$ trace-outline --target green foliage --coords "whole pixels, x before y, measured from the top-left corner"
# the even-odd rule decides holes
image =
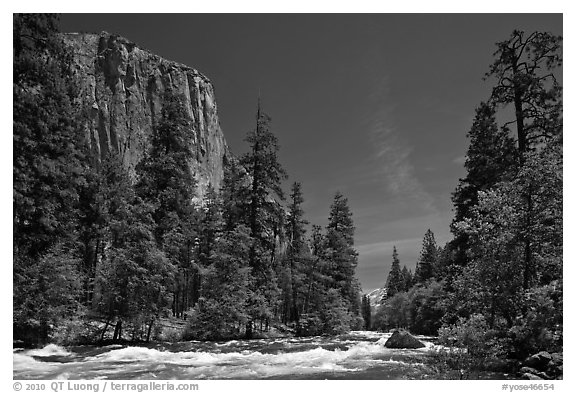
[[[518,148],[519,152],[523,154],[559,135],[562,131],[562,89],[554,74],[555,69],[562,65],[561,48],[562,38],[545,32],[534,32],[528,35],[522,31],[514,30],[510,38],[497,44],[498,49],[494,54],[495,60],[486,76],[498,80],[492,90],[491,101],[498,105],[505,106],[513,103],[515,112],[515,125],[517,130]]]
[[[397,293],[406,289],[405,277],[400,269],[400,264],[397,251],[394,245],[393,252],[393,260],[389,274],[386,282],[387,294],[390,297],[394,296]]]
[[[422,248],[415,271],[415,278],[417,282],[422,283],[432,278],[435,274],[437,256],[438,250],[433,232],[429,229],[428,229],[424,236]]]
[[[229,231],[239,224],[250,225],[248,220],[249,216],[249,210],[250,202],[249,197],[250,192],[249,181],[246,170],[235,160],[231,159],[224,168],[224,176],[220,192],[223,206],[222,209],[222,215],[225,227]]]
[[[330,335],[336,334],[340,334],[350,331],[353,321],[353,316],[349,311],[349,304],[342,297],[339,291],[334,288],[332,288],[327,291],[325,299],[324,298],[325,306],[321,312],[321,318],[323,325],[323,332]]]
[[[299,328],[297,332],[298,335],[303,337],[321,335],[323,332],[323,326],[322,321],[320,316],[318,312],[309,313],[301,314],[299,324]]]
[[[342,297],[348,301],[350,305],[352,314],[359,315],[360,310],[360,292],[358,283],[355,277],[355,269],[358,263],[358,252],[353,248],[354,242],[354,233],[355,229],[352,219],[352,213],[348,205],[348,200],[338,191],[330,208],[329,221],[326,229],[325,246],[324,254],[327,261],[329,270],[327,274],[331,279],[335,287],[339,289]]]
[[[235,230],[224,232],[216,243],[214,251],[211,256],[211,263],[204,275],[203,295],[196,306],[195,311],[188,326],[185,338],[218,340],[239,336],[241,326],[249,321],[250,303],[255,297],[251,290],[251,281],[250,268],[247,264],[250,244],[249,230],[244,226],[238,226]]]
[[[191,214],[191,200],[194,195],[196,184],[189,163],[193,156],[190,139],[188,135],[191,123],[184,104],[184,97],[169,90],[163,96],[163,105],[158,123],[154,127],[151,143],[151,149],[138,165],[139,182],[136,187],[139,195],[146,201],[153,204],[155,208],[153,215],[156,225],[155,235],[158,243],[162,244],[168,232],[188,219]]]
[[[85,169],[82,136],[78,130],[80,109],[73,106],[76,95],[75,81],[70,70],[71,65],[63,44],[57,34],[55,15],[33,14],[14,14],[13,133],[13,220],[15,252],[38,259],[57,243],[70,235],[75,219],[78,196],[76,189],[84,183],[83,173]]]
[[[170,262],[177,270],[172,289],[173,294],[172,311],[175,316],[183,317],[185,312],[198,300],[199,291],[198,243],[197,239],[198,219],[191,202],[195,194],[196,183],[189,163],[194,157],[189,134],[191,127],[191,122],[185,106],[185,97],[168,89],[164,94],[162,102],[163,104],[159,120],[154,126],[150,150],[137,166],[139,178],[136,188],[139,196],[154,207],[152,214],[155,223],[154,228],[155,238]]]
[[[526,36],[523,32],[514,31],[510,39],[499,43],[494,62],[487,75],[497,79],[489,105],[482,103],[470,134],[471,140],[466,167],[469,172],[453,196],[457,214],[452,226],[456,239],[444,249],[441,265],[449,293],[444,321],[455,323],[441,330],[441,336],[448,344],[467,349],[459,352],[470,367],[477,367],[485,359],[505,356],[521,358],[541,350],[556,351],[562,349],[562,111],[561,88],[554,75],[555,68],[561,65],[561,38],[538,32]],[[496,110],[509,104],[514,104],[515,121],[498,128],[495,121]],[[509,135],[509,124],[515,124],[518,144],[516,149]],[[449,262],[461,260],[461,252],[466,252],[466,266],[457,266]]]
[[[29,341],[45,341],[53,334],[53,328],[72,316],[82,311],[82,306],[78,301],[81,291],[81,277],[77,269],[79,258],[67,245],[59,244],[51,249],[37,261],[29,259],[25,260],[15,260],[14,269],[14,294],[13,301],[14,311],[13,315],[14,333],[14,338]]]
[[[482,102],[477,109],[473,124],[467,135],[470,141],[464,166],[467,172],[466,176],[460,181],[452,197],[455,209],[454,224],[472,215],[471,210],[478,202],[478,192],[488,190],[513,173],[518,164],[517,154],[514,140],[510,137],[508,129],[497,127],[495,106]]]
[[[304,218],[304,213],[302,206],[304,201],[301,189],[301,184],[296,182],[292,187],[288,209],[285,233],[286,233],[287,247],[282,263],[280,272],[278,276],[283,295],[282,300],[283,319],[284,323],[291,322],[299,323],[299,315],[303,310],[303,305],[305,293],[305,265],[310,263],[310,255],[305,236],[306,230],[305,226],[309,223]]]
[[[563,304],[563,286],[562,281],[558,280],[543,286],[532,289],[524,293],[521,303],[521,316],[516,319],[514,325],[508,332],[511,342],[511,355],[518,358],[523,358],[529,355],[540,351],[557,352],[562,352],[563,344],[563,320],[561,311]]]
[[[395,295],[385,300],[383,304],[380,305],[374,317],[373,328],[382,331],[387,331],[393,328],[409,328],[410,324],[408,309],[408,297],[406,292],[400,292]]]
[[[230,172],[227,187],[228,195],[232,197],[238,196],[240,200],[227,202],[226,219],[238,217],[239,222],[246,223],[250,227],[251,246],[248,260],[254,278],[252,290],[253,296],[249,305],[249,314],[253,320],[269,322],[278,304],[280,292],[275,266],[277,255],[277,241],[283,236],[284,214],[278,203],[285,198],[280,183],[286,177],[286,173],[280,164],[277,156],[279,148],[276,136],[270,131],[270,117],[260,111],[259,104],[256,122],[256,128],[248,134],[246,140],[250,146],[250,151],[241,158],[240,163],[246,170],[250,178],[251,184],[249,188],[243,188],[238,170]],[[247,330],[247,337],[252,334],[252,320],[249,320]]]
[[[404,264],[402,271],[401,270],[401,275],[403,283],[402,290],[405,291],[409,290],[413,285],[414,283],[414,279],[411,270],[408,270],[406,266]]]
[[[66,313],[78,309],[79,285],[83,277],[77,269],[80,258],[74,247],[78,214],[78,190],[85,182],[84,146],[78,128],[81,117],[81,108],[76,107],[77,87],[71,69],[71,61],[58,34],[56,16],[47,14],[13,14],[13,21],[13,200],[14,290],[13,304],[15,337],[33,340],[47,340],[54,327]]]
[[[436,335],[442,324],[447,308],[447,295],[441,283],[434,280],[430,280],[425,284],[418,284],[414,286],[407,292],[400,292],[385,300],[376,313],[374,320],[374,328],[385,331],[387,331],[392,328],[405,328],[416,334]]]
[[[354,275],[358,255],[353,248],[354,229],[346,199],[338,193],[332,206],[326,235],[315,229],[309,245],[302,205],[304,200],[299,182],[293,186],[287,211],[281,206],[284,196],[280,183],[287,177],[278,160],[278,141],[270,129],[270,118],[259,110],[255,130],[248,134],[249,152],[239,160],[227,159],[220,195],[210,188],[201,204],[194,206],[196,184],[191,164],[196,157],[190,135],[193,126],[183,97],[168,88],[162,98],[160,115],[155,120],[149,146],[131,178],[121,155],[114,151],[89,163],[83,127],[85,108],[80,108],[72,58],[59,36],[54,15],[18,14],[14,16],[13,146],[14,150],[14,337],[31,341],[52,339],[66,345],[106,340],[109,329],[114,325],[114,339],[146,340],[158,335],[158,319],[166,317],[170,307],[174,317],[190,318],[186,336],[190,338],[217,339],[250,335],[259,323],[261,329],[280,320],[294,324],[302,334],[336,334],[361,326],[359,284]]]
[[[372,327],[372,313],[370,301],[369,297],[367,295],[363,295],[362,298],[361,308],[363,320],[363,328],[369,331]]]
[[[505,338],[500,338],[498,330],[490,329],[484,317],[480,314],[474,314],[467,320],[462,319],[456,324],[443,327],[439,330],[439,334],[438,343],[445,347],[439,351],[447,351],[450,356],[448,360],[452,368],[465,369],[463,370],[485,369],[506,354],[506,349],[509,344]]]

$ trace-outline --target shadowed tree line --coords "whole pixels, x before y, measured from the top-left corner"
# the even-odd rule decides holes
[[[354,225],[346,197],[336,192],[326,228],[315,226],[309,236],[302,206],[304,201],[301,183],[293,183],[287,202],[281,186],[287,175],[278,160],[278,142],[271,130],[271,119],[258,105],[255,128],[245,137],[250,149],[244,156],[229,161],[219,193],[211,186],[200,203],[194,204],[196,185],[189,163],[193,158],[191,141],[186,137],[192,124],[184,105],[185,99],[167,86],[163,99],[161,113],[154,125],[148,149],[135,169],[136,179],[130,178],[120,156],[112,152],[99,162],[92,160],[83,132],[87,109],[82,106],[72,60],[58,34],[56,15],[14,14],[14,124],[13,135],[14,159],[13,179],[14,233],[14,338],[29,343],[56,341],[63,343],[152,339],[160,334],[160,321],[168,318],[186,320],[185,339],[217,339],[258,336],[277,325],[298,335],[341,333],[361,326],[360,287],[355,275],[357,256],[354,246]]]
[[[493,61],[484,79],[492,83],[492,92],[486,101],[479,104],[472,126],[468,132],[469,144],[465,162],[466,176],[462,178],[452,196],[455,214],[451,227],[453,239],[443,247],[437,247],[431,230],[426,233],[412,284],[408,284],[400,270],[396,248],[387,282],[388,295],[372,317],[372,328],[385,330],[396,327],[405,327],[416,333],[439,335],[443,344],[468,348],[469,355],[490,358],[521,358],[539,351],[562,352],[563,332],[562,221],[562,88],[556,76],[562,64],[561,38],[547,33],[514,31],[508,40],[497,43]],[[512,121],[498,123],[497,118],[506,118],[507,113]]]

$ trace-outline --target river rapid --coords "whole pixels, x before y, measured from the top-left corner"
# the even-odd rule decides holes
[[[114,345],[102,347],[93,346],[63,347],[51,344],[41,349],[22,350],[13,349],[13,379],[159,379],[163,380],[182,379],[186,380],[209,379],[416,379],[435,378],[431,369],[424,361],[434,346],[426,337],[418,337],[426,344],[425,348],[409,350],[384,348],[384,344],[391,334],[362,331],[356,331],[335,337],[279,338],[252,340],[236,340],[224,342],[202,342],[196,341],[173,343],[158,343],[141,346]]]

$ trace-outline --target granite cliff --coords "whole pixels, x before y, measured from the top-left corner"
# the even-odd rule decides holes
[[[125,38],[103,32],[99,34],[65,34],[64,39],[71,51],[80,83],[82,105],[87,109],[85,131],[94,159],[100,160],[112,151],[119,153],[130,173],[134,175],[134,168],[149,147],[150,136],[161,111],[163,93],[168,87],[183,95],[190,120],[189,139],[195,157],[190,164],[198,184],[198,196],[202,198],[210,183],[218,190],[223,177],[223,165],[230,155],[219,122],[213,85],[208,78],[189,66],[164,59],[139,47]]]

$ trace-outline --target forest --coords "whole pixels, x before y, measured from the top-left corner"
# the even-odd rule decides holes
[[[335,194],[326,228],[315,226],[308,237],[304,215],[302,185],[295,181],[287,198],[281,186],[287,175],[277,158],[278,142],[271,130],[271,118],[258,107],[254,130],[246,136],[249,152],[227,164],[219,193],[212,186],[200,203],[194,204],[196,184],[189,164],[193,152],[186,134],[191,122],[183,104],[183,97],[167,88],[161,115],[154,126],[150,150],[138,164],[135,178],[130,176],[118,154],[111,153],[102,161],[93,160],[85,142],[81,126],[87,109],[78,102],[78,84],[71,69],[71,59],[59,37],[56,16],[27,14],[14,17],[14,121],[13,138],[14,160],[14,264],[14,339],[27,343],[55,342],[68,343],[92,343],[108,341],[149,341],[160,334],[159,319],[176,318],[185,321],[185,330],[177,338],[211,340],[255,337],[277,325],[296,335],[336,334],[362,327],[360,308],[360,286],[355,276],[358,255],[354,248],[354,227],[347,199],[340,193]]]
[[[539,351],[562,352],[563,334],[563,307],[562,254],[563,250],[562,113],[562,88],[557,79],[558,69],[562,65],[561,38],[547,33],[514,31],[508,39],[498,43],[493,62],[485,75],[485,81],[493,84],[490,97],[478,105],[472,125],[467,135],[469,142],[465,164],[466,174],[452,194],[454,216],[451,226],[453,239],[443,246],[438,246],[430,229],[425,233],[415,272],[400,268],[400,259],[394,247],[393,262],[386,281],[387,295],[370,319],[369,298],[363,297],[363,312],[369,328],[384,330],[402,327],[419,334],[438,335],[440,342],[448,346],[467,349],[469,363],[479,366],[488,359],[522,359]]]
[[[278,159],[279,146],[270,117],[257,105],[254,128],[246,137],[248,152],[226,164],[223,183],[210,189],[199,203],[194,203],[196,184],[188,163],[193,154],[185,132],[191,125],[180,95],[168,89],[150,141],[150,148],[132,176],[115,153],[98,162],[90,153],[82,131],[87,109],[82,106],[69,54],[59,36],[57,15],[14,15],[13,130],[13,338],[28,346],[49,342],[72,344],[154,340],[161,336],[165,320],[179,320],[184,327],[174,340],[218,340],[260,337],[275,329],[298,336],[333,335],[360,329],[385,331],[402,327],[415,334],[438,336],[438,342],[449,348],[463,348],[467,362],[477,364],[489,359],[521,359],[538,351],[563,352],[562,88],[557,78],[562,65],[562,38],[545,32],[526,33],[515,30],[508,39],[498,43],[484,80],[491,85],[491,95],[477,105],[465,161],[466,173],[451,196],[455,214],[450,228],[453,239],[439,247],[431,230],[426,231],[415,272],[400,266],[401,256],[395,247],[385,287],[388,294],[381,304],[371,304],[355,275],[359,255],[354,247],[354,224],[347,198],[338,191],[331,202],[327,226],[309,225],[303,209],[304,186],[295,181],[286,196],[282,186],[288,176]]]

